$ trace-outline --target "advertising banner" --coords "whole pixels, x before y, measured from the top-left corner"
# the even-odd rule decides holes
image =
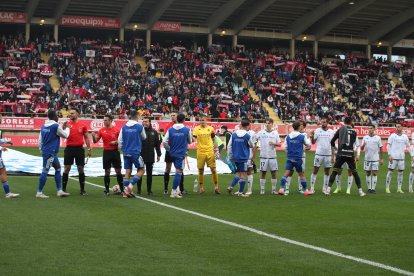
[[[173,22],[157,21],[152,28],[152,30],[158,31],[175,32],[180,32],[181,30],[181,23],[179,22]]]
[[[60,19],[59,24],[59,25],[64,26],[87,27],[109,28],[120,28],[120,20],[115,18],[102,17],[84,16],[75,16],[65,15]]]
[[[0,12],[0,22],[5,23],[26,23],[26,15],[25,13],[15,12]]]

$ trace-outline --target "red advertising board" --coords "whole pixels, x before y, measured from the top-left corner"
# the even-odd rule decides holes
[[[120,20],[115,18],[102,17],[84,16],[74,16],[64,15],[60,20],[58,25],[65,26],[87,27],[109,28],[120,28]]]
[[[26,23],[26,15],[25,13],[15,12],[0,12],[0,22],[7,23]]]
[[[158,21],[153,25],[152,30],[158,31],[175,32],[180,32],[181,30],[181,23],[179,22],[172,22]]]
[[[31,130],[38,131],[45,122],[46,118],[13,117],[3,117],[0,126],[0,130]],[[103,119],[80,119],[87,127],[89,131],[98,131],[103,125]],[[217,131],[221,126],[226,125],[230,131],[232,131],[239,129],[239,124],[231,122],[208,122]],[[382,139],[386,139],[395,131],[395,127],[377,127],[377,133]],[[285,125],[284,124],[275,126],[281,136],[285,136],[292,130],[290,125]],[[152,123],[154,129],[158,130],[162,128],[167,129],[171,122],[153,120]],[[363,126],[356,126],[355,128],[360,138],[368,134],[368,128]],[[265,124],[252,124],[251,127],[254,131],[258,131],[264,128]],[[114,120],[114,125],[121,128],[128,120]],[[308,125],[305,132],[309,133],[319,127],[315,125]],[[186,122],[185,124],[192,129],[200,122]],[[404,128],[404,132],[411,138],[412,128]],[[335,131],[341,126],[337,125],[329,127]],[[60,123],[66,120],[68,119],[60,119]]]

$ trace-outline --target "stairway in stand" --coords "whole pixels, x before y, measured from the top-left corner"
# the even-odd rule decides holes
[[[54,92],[57,92],[59,90],[60,86],[60,84],[57,78],[56,74],[54,74],[50,77],[49,81],[52,88]],[[41,57],[44,62],[44,63],[48,63],[49,59],[49,55],[45,53],[43,53],[42,52]]]

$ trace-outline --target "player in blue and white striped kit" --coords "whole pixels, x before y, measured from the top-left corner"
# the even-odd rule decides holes
[[[71,195],[63,191],[62,190],[62,185],[61,166],[57,155],[59,151],[60,145],[60,137],[65,138],[69,137],[69,128],[66,127],[66,121],[61,127],[58,123],[58,118],[57,114],[55,110],[50,110],[48,113],[48,119],[42,127],[39,136],[39,147],[41,151],[43,159],[43,167],[42,172],[39,178],[38,190],[35,198],[50,198],[42,192],[47,180],[47,176],[49,171],[52,166],[55,170],[55,180],[57,191],[57,197],[63,197]]]
[[[242,128],[238,130],[233,133],[228,144],[228,153],[231,162],[234,162],[238,171],[234,177],[231,184],[227,189],[230,195],[231,194],[236,184],[239,183],[239,188],[238,195],[244,197],[249,197],[244,192],[244,187],[246,183],[248,164],[249,158],[253,158],[250,154],[250,150],[254,145],[252,138],[248,132],[250,125],[250,121],[247,119],[243,119],[241,123]]]
[[[145,165],[143,160],[141,156],[140,157],[142,146],[142,140],[146,140],[146,135],[144,127],[138,123],[138,114],[136,110],[131,110],[129,115],[130,119],[122,128],[118,137],[118,147],[123,151],[124,168],[126,171],[125,176],[123,182],[124,187],[123,196],[128,197],[134,196],[133,191],[133,186],[138,182],[142,180],[142,177],[145,171],[144,169]],[[133,165],[138,169],[131,182],[130,180]]]
[[[172,162],[176,170],[176,174],[175,174],[172,187],[172,191],[170,197],[175,198],[182,198],[181,193],[179,187],[181,180],[185,163],[185,158],[188,150],[188,146],[192,141],[192,136],[191,131],[188,127],[184,127],[185,115],[181,113],[177,115],[177,123],[170,127],[167,132],[164,138],[163,143],[166,150],[169,150]]]
[[[286,145],[287,157],[285,171],[284,175],[282,178],[279,193],[281,195],[285,195],[285,188],[287,177],[291,175],[291,173],[295,168],[298,173],[300,178],[300,183],[302,186],[305,196],[313,194],[307,190],[306,177],[305,179],[304,171],[302,166],[303,160],[304,146],[309,147],[311,146],[311,142],[301,131],[305,126],[298,121],[296,121],[292,124],[293,130],[286,138]]]

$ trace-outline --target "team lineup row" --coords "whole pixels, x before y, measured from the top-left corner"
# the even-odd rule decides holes
[[[260,147],[260,194],[265,194],[266,172],[271,171],[272,194],[288,195],[291,177],[295,169],[299,175],[299,191],[305,195],[312,195],[315,191],[316,178],[320,167],[324,165],[324,178],[322,192],[329,196],[336,177],[337,188],[334,193],[341,192],[339,176],[346,165],[349,172],[347,193],[349,193],[354,177],[360,196],[366,195],[362,190],[361,181],[356,169],[356,163],[359,159],[360,151],[365,149],[364,167],[368,193],[375,193],[379,166],[384,163],[381,138],[375,134],[375,126],[369,126],[369,134],[364,136],[360,145],[351,118],[346,118],[343,126],[335,134],[328,126],[327,120],[321,119],[321,127],[312,132],[308,138],[304,131],[306,123],[298,120],[292,124],[293,130],[285,139],[287,159],[284,173],[278,191],[276,174],[278,167],[276,149],[282,142],[277,131],[273,129],[273,120],[268,118],[264,129],[256,133],[250,129],[250,122],[242,119],[241,128],[232,133],[223,126],[221,135],[225,137],[224,143],[216,137],[214,129],[207,125],[205,116],[200,118],[200,124],[192,131],[183,124],[185,119],[184,114],[171,114],[172,123],[164,134],[162,129],[159,133],[151,128],[150,119],[143,119],[143,125],[138,123],[138,113],[134,110],[130,110],[130,120],[120,130],[112,126],[112,117],[109,115],[104,117],[104,126],[96,133],[92,133],[92,139],[95,144],[102,138],[104,146],[103,159],[105,195],[109,195],[110,176],[111,168],[115,169],[118,184],[112,191],[119,191],[125,197],[135,197],[133,189],[136,183],[139,195],[141,191],[143,173],[147,172],[147,193],[152,196],[152,168],[155,161],[154,151],[159,162],[161,154],[160,146],[162,142],[166,150],[166,167],[164,177],[164,194],[168,194],[169,175],[173,163],[176,170],[172,185],[171,197],[180,198],[185,192],[183,182],[183,170],[189,144],[197,140],[197,158],[198,176],[195,182],[195,191],[204,192],[204,169],[205,163],[211,170],[216,194],[220,194],[215,160],[220,158],[220,151],[226,147],[227,154],[226,162],[232,171],[237,171],[227,191],[231,194],[247,197],[252,194],[253,180],[252,170],[257,152]],[[55,179],[58,197],[70,196],[66,189],[71,167],[75,162],[79,173],[80,195],[86,195],[84,167],[85,163],[84,142],[91,156],[91,150],[87,127],[78,121],[80,111],[71,109],[68,121],[59,126],[57,114],[54,110],[48,111],[48,119],[42,127],[39,136],[39,145],[43,159],[43,166],[39,181],[37,198],[49,198],[42,192],[51,166],[55,169]],[[393,170],[398,169],[398,185],[397,192],[402,193],[403,173],[405,169],[405,150],[408,149],[412,158],[412,168],[409,179],[409,192],[413,193],[414,167],[414,150],[410,145],[407,135],[403,134],[401,125],[396,123],[396,132],[390,135],[388,142],[388,171],[386,179],[386,192],[390,194],[390,184]],[[312,143],[316,145],[313,173],[310,178],[310,188],[308,189],[304,173],[305,161],[305,151],[310,149]],[[10,192],[5,165],[0,159],[0,176],[7,199],[20,196]],[[64,170],[61,176],[61,166],[57,156],[60,145],[60,137],[68,139],[64,154]],[[123,161],[126,172],[124,178],[121,173],[121,161],[119,149],[123,151]],[[2,139],[0,144],[10,144],[10,142]],[[136,175],[132,175],[133,166],[137,169]],[[243,192],[247,180],[247,192]],[[333,164],[333,173],[328,174]],[[237,184],[239,189],[233,192]],[[353,156],[356,148],[357,156]]]

